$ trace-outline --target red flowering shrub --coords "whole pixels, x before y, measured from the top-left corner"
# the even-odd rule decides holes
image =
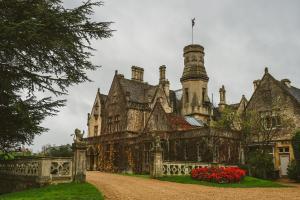
[[[220,183],[234,183],[239,182],[245,177],[246,173],[246,171],[241,169],[237,167],[205,167],[203,168],[197,168],[192,170],[191,173],[191,177],[198,180],[211,182]]]

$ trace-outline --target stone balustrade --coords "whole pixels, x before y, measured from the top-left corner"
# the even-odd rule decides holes
[[[192,169],[199,168],[215,166],[216,167],[220,167],[224,166],[225,168],[225,165],[221,164],[212,164],[197,162],[168,162],[164,161],[162,165],[163,165],[162,170],[163,168],[163,175],[166,176],[175,176],[186,175],[190,175]]]
[[[30,187],[36,187],[49,184],[61,182],[71,182],[73,179],[73,162],[72,158],[56,158],[50,157],[48,158],[24,158],[16,159],[12,160],[0,161],[0,193],[2,193],[21,190]]]
[[[181,162],[163,162],[163,175],[167,176],[171,176],[173,175],[177,176],[184,175],[190,175],[192,169],[197,168],[208,167],[211,165],[204,163],[199,163],[191,162],[187,163]]]

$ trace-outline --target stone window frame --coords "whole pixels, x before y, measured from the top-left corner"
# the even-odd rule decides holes
[[[107,126],[108,132],[111,133],[112,131],[112,117],[108,117]]]
[[[115,115],[114,120],[114,129],[117,133],[118,132],[121,130],[120,123],[120,115]]]
[[[290,153],[290,149],[289,146],[281,146],[283,147],[278,147],[278,150],[279,154],[289,154]]]
[[[278,114],[279,111],[273,110],[268,110],[266,111],[261,111],[260,114],[261,118],[263,118],[263,123],[265,123],[266,127],[266,128],[271,129],[275,129],[280,128],[282,124],[281,123],[281,119],[279,115]]]

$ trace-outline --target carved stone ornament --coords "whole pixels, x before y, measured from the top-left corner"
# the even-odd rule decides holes
[[[82,134],[80,130],[76,128],[75,131],[75,133],[71,135],[75,136],[74,137],[73,139],[74,143],[79,143],[83,142],[83,137],[85,132],[83,130]]]

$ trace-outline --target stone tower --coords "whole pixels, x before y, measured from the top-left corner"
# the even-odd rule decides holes
[[[207,86],[209,78],[208,78],[204,64],[204,48],[200,45],[192,44],[184,47],[184,51],[183,55],[184,59],[184,68],[182,76],[180,80],[182,84],[182,93],[183,91],[182,100],[182,115],[192,116],[205,122],[208,122],[209,118],[210,109],[210,102],[207,93]]]

